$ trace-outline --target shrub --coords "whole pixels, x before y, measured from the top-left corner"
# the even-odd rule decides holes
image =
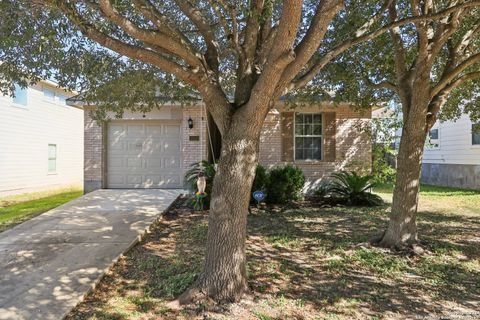
[[[257,165],[255,176],[252,187],[252,192],[257,191],[265,191],[268,183],[268,174],[267,169],[260,164]]]
[[[383,201],[379,196],[374,194],[369,191],[375,185],[373,182],[373,176],[369,175],[361,176],[354,172],[341,171],[337,173],[332,174],[333,179],[330,185],[328,193],[333,197],[338,198],[340,203],[355,206],[373,206],[382,205]]]
[[[197,192],[197,181],[200,173],[203,173],[206,178],[206,189],[207,197],[203,201],[206,210],[208,209],[212,190],[213,182],[215,175],[216,171],[214,165],[204,160],[200,162],[192,164],[190,169],[185,173],[185,178],[189,185],[192,191]],[[259,164],[256,169],[256,172],[251,192],[259,190],[264,191],[266,190],[269,176],[266,168]],[[190,204],[195,205],[195,198],[191,198]]]
[[[289,201],[301,199],[301,191],[305,181],[304,175],[301,169],[290,165],[281,167],[273,168],[269,173],[269,177],[266,190],[267,192],[267,202],[272,203],[285,203]]]
[[[372,150],[372,173],[374,177],[374,182],[378,184],[390,183],[395,182],[396,170],[390,163],[391,159],[395,159],[396,155],[396,151],[391,147],[387,145],[374,144]]]
[[[323,182],[314,190],[313,194],[317,197],[322,198],[328,197],[330,192],[330,189],[331,187],[329,182]]]

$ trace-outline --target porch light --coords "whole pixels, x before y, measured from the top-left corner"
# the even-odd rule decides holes
[[[189,117],[188,121],[187,119],[188,124],[188,128],[191,129],[193,128],[193,121],[191,117]]]

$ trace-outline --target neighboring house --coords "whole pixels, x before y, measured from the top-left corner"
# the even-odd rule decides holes
[[[218,158],[220,150],[219,133],[201,102],[189,106],[165,105],[156,110],[146,114],[134,113],[125,113],[122,119],[111,120],[101,124],[91,119],[91,112],[95,107],[83,106],[81,99],[71,98],[68,103],[85,108],[85,152],[84,191],[88,192],[101,188],[184,188],[184,173],[194,163],[204,159],[211,160]],[[304,171],[310,187],[335,171],[344,169],[369,172],[371,167],[371,142],[367,135],[356,129],[355,124],[359,121],[370,121],[371,111],[361,114],[346,106],[333,107],[326,104],[290,111],[281,105],[268,114],[261,137],[260,152],[260,163],[271,166],[293,163]]]
[[[480,127],[480,124],[472,123],[468,115],[464,114],[456,121],[437,122],[430,131],[429,136],[429,143],[427,143],[424,154],[422,168],[422,182],[429,184],[472,189],[480,190],[480,131],[474,130],[475,126]]]
[[[480,131],[474,130],[475,127],[480,127],[480,124],[472,123],[468,115],[464,114],[458,120],[454,121],[437,122],[432,128],[429,133],[425,147],[422,163],[421,181],[427,184],[480,190]],[[384,110],[379,110],[372,113],[372,117],[377,117],[394,116],[395,113]],[[395,147],[398,148],[401,135],[401,129],[396,131],[396,139]],[[397,116],[401,117],[401,113]]]
[[[66,99],[73,94],[60,89],[55,83],[48,81],[42,81],[25,89],[16,86],[15,97],[5,96],[0,95],[0,196],[16,194],[34,191],[41,191],[71,186],[82,187],[83,181],[83,110],[66,105]]]

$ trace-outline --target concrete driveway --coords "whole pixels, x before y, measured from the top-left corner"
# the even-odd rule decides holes
[[[83,297],[96,283],[117,258],[131,247],[168,206],[181,194],[182,190],[98,190],[36,217],[0,234],[0,319],[62,319]]]

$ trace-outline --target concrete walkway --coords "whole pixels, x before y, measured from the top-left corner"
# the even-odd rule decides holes
[[[0,234],[0,319],[12,320],[17,319],[62,319],[83,297],[120,255],[129,249],[159,216],[182,192],[178,190],[98,190],[36,217]]]

